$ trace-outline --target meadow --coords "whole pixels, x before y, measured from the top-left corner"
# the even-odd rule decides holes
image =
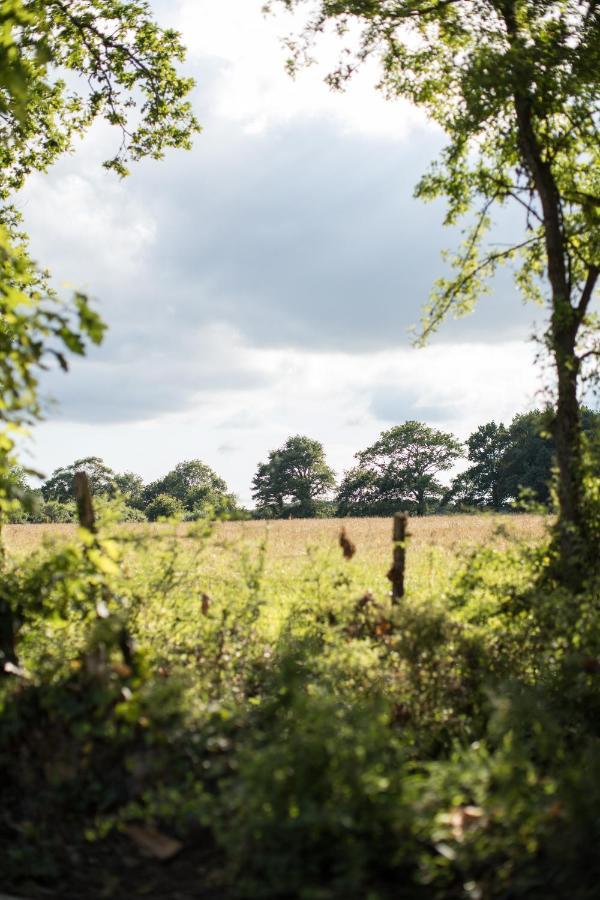
[[[214,536],[216,546],[223,548],[243,544],[250,546],[266,543],[269,561],[289,561],[303,557],[309,548],[318,548],[326,552],[337,552],[340,529],[344,527],[356,546],[358,558],[379,565],[385,565],[390,555],[391,523],[389,518],[364,518],[338,519],[296,519],[271,521],[223,522],[216,524]],[[543,535],[549,517],[538,515],[509,515],[480,514],[472,515],[431,516],[411,519],[410,524],[410,540],[411,552],[420,553],[430,548],[450,554],[479,545],[501,545],[510,539],[539,540]],[[64,541],[75,538],[77,526],[65,524],[5,525],[3,532],[6,549],[12,556],[20,556],[33,552],[49,542]],[[156,525],[129,525],[122,529],[133,534],[157,534],[172,530],[172,526]],[[190,528],[182,524],[176,531],[184,539]]]

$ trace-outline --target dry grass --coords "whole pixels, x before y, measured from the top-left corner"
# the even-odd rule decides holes
[[[384,565],[391,556],[391,520],[379,518],[350,518],[342,520],[336,519],[234,522],[218,524],[215,537],[218,546],[235,544],[256,545],[266,540],[268,559],[273,562],[284,562],[305,557],[308,548],[316,548],[326,551],[336,549],[342,523],[357,548],[357,559],[369,564]],[[493,543],[499,547],[512,539],[536,540],[542,537],[548,521],[546,517],[531,515],[480,515],[434,516],[411,520],[409,528],[410,548],[415,552],[434,548],[453,553],[472,546]],[[14,525],[5,527],[3,533],[8,552],[14,556],[29,555],[48,541],[63,541],[75,536],[77,527],[69,525]],[[153,531],[166,527],[161,525],[145,526],[125,526],[131,530],[146,529]],[[183,537],[187,526],[179,526]]]

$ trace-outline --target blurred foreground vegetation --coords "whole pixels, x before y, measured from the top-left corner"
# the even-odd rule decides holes
[[[345,523],[358,553],[346,560],[332,538],[299,554],[272,553],[255,528],[251,542],[242,533],[250,523],[149,528],[104,525],[97,536],[80,530],[71,541],[40,549],[16,565],[7,561],[0,603],[12,610],[18,628],[14,658],[1,682],[0,776],[3,787],[0,828],[3,887],[30,897],[192,897],[413,898],[592,898],[600,875],[598,856],[600,663],[599,584],[591,580],[579,597],[554,584],[548,541],[507,521],[482,518],[487,542],[423,540],[416,527],[409,560],[407,597],[393,608],[381,552],[357,539],[365,520]],[[283,530],[300,523],[279,523],[273,538],[282,542]]]

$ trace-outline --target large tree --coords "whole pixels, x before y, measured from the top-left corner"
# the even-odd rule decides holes
[[[447,143],[440,160],[418,185],[417,195],[426,199],[444,196],[448,199],[447,224],[468,213],[471,222],[464,243],[455,256],[455,276],[439,280],[425,315],[423,334],[427,337],[448,314],[469,312],[499,263],[512,261],[521,290],[546,302],[550,317],[546,337],[556,376],[556,405],[552,426],[556,448],[560,515],[556,530],[563,579],[578,584],[583,561],[597,565],[597,555],[586,512],[585,484],[586,468],[579,404],[579,385],[586,365],[595,362],[599,347],[590,310],[600,271],[600,5],[594,0],[310,0],[276,0],[289,8],[308,6],[312,14],[302,40],[296,41],[292,65],[309,56],[311,40],[333,23],[340,34],[360,35],[356,49],[349,48],[329,82],[338,87],[370,56],[381,60],[382,85],[391,97],[403,97],[424,108],[446,133]],[[485,245],[494,208],[511,203],[523,212],[523,229],[509,246]]]
[[[314,516],[316,508],[316,501],[325,497],[335,484],[335,474],[326,463],[324,449],[320,442],[301,435],[289,437],[282,447],[271,452],[266,463],[259,464],[253,483],[253,497],[260,512],[279,517],[286,513],[307,517]]]
[[[443,487],[438,478],[439,474],[450,469],[463,452],[463,446],[451,435],[416,421],[408,421],[383,432],[373,445],[356,454],[358,466],[346,473],[338,493],[339,510],[343,514],[352,514],[353,510],[358,514],[386,514],[393,511],[403,510],[414,511],[419,515],[424,515],[435,501],[443,495]]]
[[[553,413],[551,409],[538,409],[515,416],[508,427],[491,422],[481,426],[467,439],[468,457],[471,465],[454,480],[445,500],[450,503],[500,510],[525,496],[537,503],[549,505],[551,501],[552,476],[556,465],[556,446],[549,426]],[[600,413],[583,406],[581,412],[582,427],[588,449],[590,463],[594,472],[600,472]]]
[[[119,493],[122,495],[127,505],[133,508],[141,509],[144,486],[143,478],[135,473],[131,472],[125,472],[123,473],[117,473],[114,477],[114,484]]]

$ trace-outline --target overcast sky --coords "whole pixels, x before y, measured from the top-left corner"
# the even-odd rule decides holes
[[[70,375],[49,375],[43,386],[56,402],[31,447],[33,463],[47,473],[84,455],[99,455],[116,470],[132,470],[151,480],[184,459],[199,457],[215,468],[246,503],[257,463],[291,434],[302,433],[323,441],[331,464],[339,473],[352,464],[353,454],[373,441],[383,429],[413,417],[466,437],[478,423],[504,419],[535,404],[540,385],[530,336],[541,311],[521,304],[509,277],[502,277],[472,317],[448,323],[426,349],[414,350],[407,330],[417,322],[433,281],[444,271],[439,252],[460,237],[442,228],[443,204],[426,205],[412,198],[413,186],[442,145],[442,136],[406,104],[386,102],[374,89],[376,72],[365,71],[344,95],[331,93],[322,81],[323,69],[311,69],[292,81],[285,73],[280,39],[293,25],[288,15],[264,20],[259,0],[165,0],[154,4],[162,22],[179,28],[190,51],[186,68],[198,82],[192,99],[204,129],[191,153],[172,153],[163,162],[143,162],[123,182],[100,167],[118,137],[99,127],[47,175],[32,178],[20,198],[35,258],[52,270],[57,285],[88,290],[111,328],[102,348],[74,366]],[[509,216],[497,233],[514,227]]]

